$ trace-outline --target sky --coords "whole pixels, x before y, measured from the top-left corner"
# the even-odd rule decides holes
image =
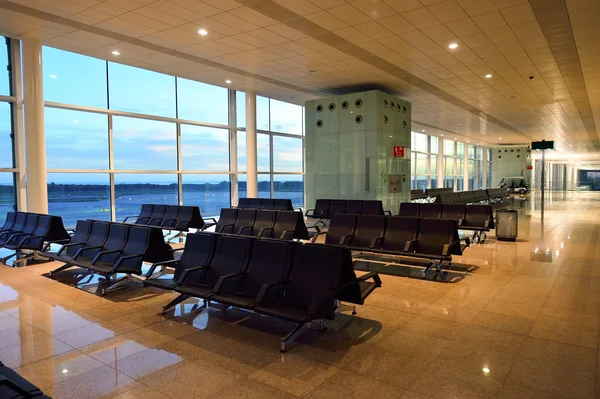
[[[105,109],[111,109],[223,125],[228,125],[228,90],[224,88],[84,56],[44,46],[43,51],[44,96],[46,101]],[[45,116],[47,159],[47,169],[108,169],[108,115],[46,107]],[[147,170],[172,171],[177,169],[177,136],[176,123],[119,116],[113,116],[113,131],[114,169],[119,170]],[[225,128],[214,128],[192,125],[181,125],[182,167],[184,171],[229,172],[229,131]],[[303,112],[301,106],[257,97],[257,123],[259,129],[269,130],[269,119],[274,131],[302,135]],[[275,172],[302,172],[302,140],[277,136],[273,138]],[[10,113],[8,104],[0,102],[0,167],[11,167],[12,159],[5,155],[10,147]],[[48,182],[107,182],[107,173],[65,174],[49,172]],[[144,181],[176,182],[176,174],[146,175],[129,174],[115,174],[115,181],[131,182]],[[259,171],[269,172],[269,135],[258,136]],[[238,132],[238,163],[240,171],[245,171],[245,132]],[[228,175],[186,175],[185,181],[209,181],[220,181]],[[239,128],[245,126],[244,92],[237,95]],[[8,78],[3,76],[0,69],[0,94],[8,94],[3,88]],[[0,56],[0,66],[7,61]],[[0,55],[4,52],[0,44]]]

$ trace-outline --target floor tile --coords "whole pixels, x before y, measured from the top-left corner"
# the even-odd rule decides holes
[[[396,386],[372,379],[367,376],[355,374],[347,371],[341,370],[340,372],[316,388],[305,397],[313,399],[353,398],[363,398],[372,396],[381,399],[394,399],[399,398],[404,394],[405,390]]]
[[[598,345],[598,327],[600,320],[599,316],[592,316],[574,313],[557,312],[543,308],[540,312],[529,335],[533,337],[546,339],[597,349]]]

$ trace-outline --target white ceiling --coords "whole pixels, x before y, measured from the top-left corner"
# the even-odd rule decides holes
[[[30,36],[40,37],[46,45],[223,86],[228,78],[233,89],[254,90],[263,95],[300,104],[307,100],[354,88],[378,87],[412,102],[413,130],[494,144],[527,143],[533,140],[556,140],[561,152],[586,155],[586,163],[600,158],[600,23],[600,0],[204,0],[0,0],[0,34],[21,39]],[[205,37],[196,33],[202,28],[210,32]],[[458,43],[458,49],[448,49],[449,43]],[[116,49],[122,54],[117,58],[110,53]]]

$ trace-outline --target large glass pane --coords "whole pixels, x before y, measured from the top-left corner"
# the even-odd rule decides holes
[[[437,156],[435,155],[430,155],[430,172],[431,176],[436,176],[437,174]]]
[[[107,92],[106,61],[71,52],[44,46],[42,50],[44,83],[44,99],[48,101],[101,108],[107,108]],[[129,92],[128,96],[135,96],[134,92],[138,87],[133,88],[139,78],[135,76],[130,76],[130,80],[119,83],[126,86],[119,89],[124,92]],[[148,85],[151,82],[139,82],[140,87]]]
[[[270,174],[258,174],[258,198],[271,198],[271,181]],[[238,197],[243,198],[247,197],[247,176],[244,174],[240,174],[238,177]]]
[[[110,103],[110,109],[146,114],[170,117],[176,117],[175,81],[175,77],[143,69],[110,62],[108,65],[109,70],[108,79],[109,83]]]
[[[417,175],[413,183],[413,189],[417,189],[422,190],[427,189],[427,176]]]
[[[12,131],[11,104],[2,102],[0,102],[0,168],[11,168],[14,166],[13,159],[13,141],[11,137]],[[0,51],[2,50],[0,46]]]
[[[452,157],[445,156],[444,159],[444,171],[445,175],[454,175],[454,158]]]
[[[226,172],[229,171],[229,130],[191,125],[181,125],[181,146],[182,166],[183,170],[222,171]]]
[[[108,116],[100,114],[45,107],[45,114],[46,146],[47,167],[57,169],[108,169],[109,165],[108,144]]]
[[[457,143],[456,155],[459,157],[464,158],[465,150],[465,144],[460,142]]]
[[[417,153],[416,158],[416,167],[415,174],[419,175],[423,175],[427,174],[428,155],[426,154]]]
[[[302,139],[291,138],[289,137],[273,136],[273,166],[274,172],[303,172],[303,156]]]
[[[455,142],[451,140],[445,139],[444,140],[444,155],[455,155]]]
[[[429,151],[428,146],[428,136],[424,134],[416,133],[415,131],[414,136],[414,141],[412,142],[412,146],[411,146],[413,151],[425,152],[425,153]]]
[[[10,95],[11,88],[10,87],[8,68],[9,62],[9,55],[8,46],[6,42],[7,39],[0,35],[0,94],[5,95]]]
[[[291,199],[294,208],[300,208],[304,207],[304,188],[303,175],[273,175],[274,198]]]
[[[14,186],[13,173],[0,173],[0,227],[3,225],[7,212],[16,211],[15,200],[15,195]]]
[[[298,105],[293,104],[271,99],[270,104],[271,131],[302,135],[302,107]]]
[[[257,133],[257,168],[258,172],[270,172],[270,151],[269,136],[266,134]],[[238,167],[238,171],[242,172],[246,172],[246,133],[238,130],[237,139]]]
[[[178,118],[183,119],[211,123],[227,125],[229,120],[229,110],[228,89],[221,87],[181,78],[177,78],[177,96]]]
[[[76,225],[77,220],[83,219],[110,220],[111,215],[110,210],[110,191],[109,174],[105,173],[47,173],[48,189],[48,208],[49,214],[61,216],[65,226],[71,227]]]
[[[434,154],[438,154],[439,150],[439,146],[438,142],[439,138],[435,136],[431,136],[430,139],[430,153]]]
[[[115,116],[113,120],[113,140],[115,169],[122,170],[177,170],[177,162],[176,125],[174,123]]]
[[[270,130],[269,120],[270,118],[269,113],[270,115],[269,104],[269,98],[262,97],[257,95],[256,100],[256,113],[257,113],[256,117],[257,129],[262,130]]]
[[[476,149],[475,158],[479,160],[483,160],[483,147],[479,146],[477,146]]]
[[[221,208],[226,208],[231,206],[230,195],[230,176],[226,174],[211,175],[197,174],[182,174],[183,190],[183,205],[194,205],[199,207],[203,217],[212,217],[219,216]]]
[[[142,204],[159,204],[178,205],[178,188],[177,175],[173,174],[115,174],[115,200],[117,221],[123,221],[125,217],[129,216],[138,215]]]
[[[473,159],[475,158],[475,146],[470,144],[468,146],[468,158]]]
[[[474,162],[471,158],[468,161],[468,190],[474,190],[475,188],[475,182],[476,178],[475,173]]]

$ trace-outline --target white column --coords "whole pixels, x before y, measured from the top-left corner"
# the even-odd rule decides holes
[[[257,157],[257,144],[256,121],[256,93],[248,91],[246,94],[246,149],[247,197],[252,198],[258,197]]]
[[[481,161],[482,163],[480,171],[483,175],[482,174],[482,179],[483,189],[487,189],[487,180],[488,154],[487,147],[482,147],[483,149],[483,156]]]
[[[25,178],[25,142],[23,122],[23,98],[21,66],[21,56],[20,41],[12,39],[11,44],[12,88],[12,95],[16,97],[16,101],[13,105],[13,115],[14,153],[15,157],[14,164],[17,169],[16,178],[17,210],[22,211],[27,211],[27,196]]]
[[[469,191],[469,174],[468,170],[469,166],[468,147],[469,145],[468,143],[464,143],[464,150],[463,161],[464,165],[463,172],[464,176],[463,177],[464,181],[463,186],[463,191]]]
[[[237,206],[239,201],[238,182],[238,176],[237,131],[237,100],[236,102],[237,93],[235,90],[229,89],[229,122],[231,127],[229,134],[230,162],[229,172],[234,172],[228,176],[230,176],[230,182],[231,204],[233,206]]]
[[[48,213],[47,177],[46,172],[46,156],[44,122],[44,106],[42,60],[42,44],[40,39],[26,38],[22,42],[23,76],[23,93],[24,103],[26,171],[27,191],[27,210],[31,212]]]
[[[437,176],[437,188],[443,188],[444,186],[444,157],[443,152],[444,148],[443,139],[441,136],[438,140],[438,145],[437,172],[436,170]]]

